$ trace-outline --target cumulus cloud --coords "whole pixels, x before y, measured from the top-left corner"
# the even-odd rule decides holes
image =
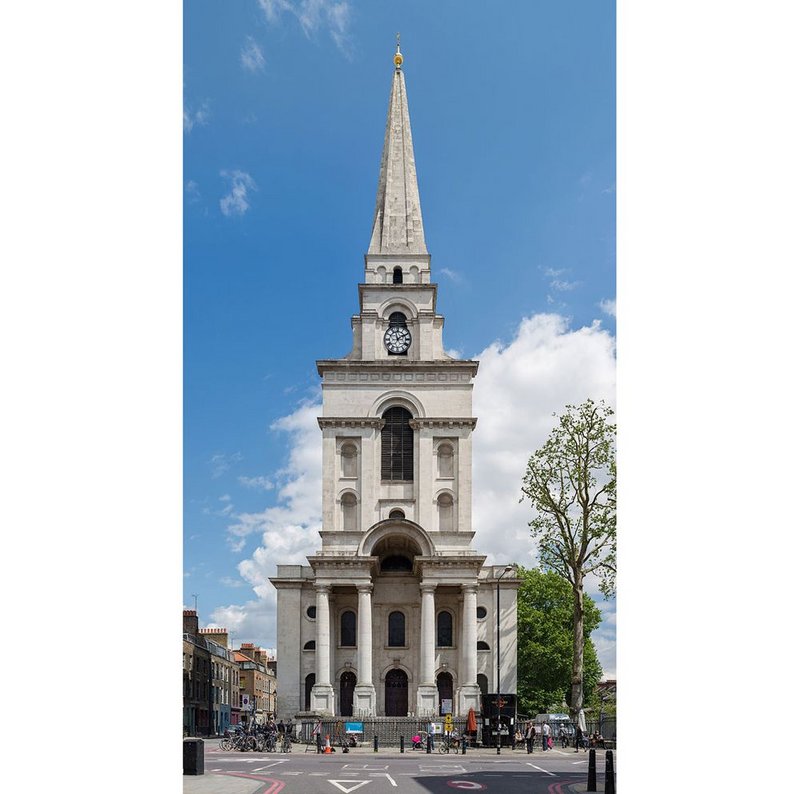
[[[274,489],[274,483],[268,478],[264,476],[253,476],[255,477],[240,476],[238,478],[238,482],[245,487],[252,489],[265,491]]]
[[[257,190],[256,183],[248,173],[240,170],[222,171],[219,174],[230,181],[230,192],[220,200],[220,209],[225,216],[242,215],[249,209],[250,205],[248,201],[248,190]]]
[[[460,273],[449,268],[439,268],[437,271],[455,283],[461,283],[463,279]]]
[[[252,37],[248,36],[240,52],[240,61],[244,69],[252,72],[263,71],[265,60],[261,49]]]
[[[604,299],[598,304],[602,311],[611,316],[616,317],[616,299]]]
[[[536,553],[528,526],[532,508],[520,501],[522,479],[529,456],[543,443],[554,424],[554,418],[568,403],[580,403],[588,397],[615,405],[615,338],[597,322],[587,327],[570,330],[567,318],[557,314],[539,314],[523,319],[510,343],[495,342],[473,357],[481,361],[474,391],[474,415],[478,417],[473,446],[473,525],[476,549],[488,555],[488,564],[512,561],[529,566],[536,564]],[[322,410],[318,400],[302,404],[295,412],[273,423],[272,430],[289,434],[290,450],[287,466],[278,474],[282,482],[276,505],[258,513],[240,513],[227,529],[232,548],[254,533],[260,533],[260,545],[252,555],[238,564],[239,575],[252,586],[255,598],[247,603],[218,608],[213,618],[263,642],[275,643],[275,591],[266,579],[275,573],[275,563],[300,564],[322,544],[317,533],[321,527],[321,436],[316,420]],[[607,678],[615,668],[615,603],[599,601],[605,620],[594,636]]]
[[[349,58],[351,54],[352,44],[349,30],[352,11],[349,0],[300,0],[296,3],[285,0],[259,0],[259,4],[263,11],[268,22],[277,23],[284,12],[288,12],[296,18],[306,36],[311,39],[320,30],[327,30],[339,50]]]

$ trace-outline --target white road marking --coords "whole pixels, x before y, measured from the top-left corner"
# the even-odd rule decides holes
[[[285,763],[289,762],[286,760],[280,760],[251,771],[256,772],[262,771],[271,767],[273,767],[279,764]]]
[[[394,779],[390,776],[388,772],[382,773],[371,773],[369,777],[384,776],[391,782],[392,786],[397,787],[398,784],[394,781]]]
[[[555,774],[539,767],[529,762],[527,762],[527,764],[535,769],[544,773],[551,776],[555,776]]]
[[[357,769],[360,771],[382,771],[388,769],[388,765],[353,764],[347,763],[343,765],[342,769]]]
[[[442,764],[438,765],[428,764],[419,764],[420,772],[439,772],[448,774],[452,773],[459,774],[466,774],[466,770],[462,765],[450,764]]]
[[[349,794],[351,792],[372,781],[366,780],[361,781],[353,780],[333,780],[329,779],[328,781],[345,794]],[[356,784],[346,788],[342,784]]]

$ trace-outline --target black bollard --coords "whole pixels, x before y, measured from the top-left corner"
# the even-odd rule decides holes
[[[426,745],[426,753],[429,754],[432,752],[433,738],[431,734],[427,734]]]
[[[404,753],[404,737],[402,734],[400,737],[400,753]]]
[[[467,739],[465,734],[463,734],[461,740],[461,745],[462,755],[466,754],[467,743]]]
[[[604,794],[615,794],[615,781],[614,772],[613,751],[607,750],[605,756],[605,781]]]
[[[376,734],[374,735],[373,744],[373,751],[377,753],[378,751],[378,735]]]
[[[588,781],[587,779],[587,792],[597,792],[596,775],[596,753],[595,749],[589,749]]]
[[[204,743],[202,739],[184,739],[183,744],[183,775],[204,775]]]

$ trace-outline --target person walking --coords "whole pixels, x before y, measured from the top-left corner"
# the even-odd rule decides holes
[[[580,725],[576,725],[575,742],[575,752],[578,753],[579,751],[579,747],[583,745],[583,733]]]
[[[545,722],[542,726],[542,737],[543,751],[548,751],[548,739],[550,735],[550,728],[549,723]]]

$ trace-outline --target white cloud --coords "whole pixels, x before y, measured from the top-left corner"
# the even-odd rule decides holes
[[[238,478],[238,482],[245,487],[257,490],[261,490],[265,491],[274,489],[274,483],[268,478],[264,476],[256,476],[252,477],[240,476]]]
[[[438,272],[440,273],[455,283],[461,283],[463,279],[460,273],[451,269],[447,268],[438,268]]]
[[[579,286],[580,282],[576,281],[570,282],[558,279],[554,279],[554,280],[550,282],[550,287],[555,290],[561,292],[566,291],[570,291]]]
[[[239,451],[232,454],[215,453],[209,461],[212,471],[211,475],[212,479],[217,479],[229,470],[234,464],[243,460],[243,456]]]
[[[321,29],[326,29],[339,50],[349,59],[351,52],[351,40],[349,29],[352,10],[348,0],[299,0],[293,3],[286,0],[259,0],[259,4],[270,23],[277,23],[284,12],[290,13],[296,17],[303,31],[308,38],[312,38]]]
[[[567,319],[557,314],[537,314],[523,320],[510,344],[494,343],[474,357],[481,361],[474,392],[474,415],[478,417],[473,446],[473,527],[476,531],[475,549],[488,555],[487,563],[513,561],[529,566],[536,563],[535,547],[529,531],[530,506],[519,502],[521,482],[529,456],[544,442],[554,423],[554,416],[570,403],[580,403],[588,397],[615,405],[615,338],[597,322],[588,327],[570,330]],[[256,598],[244,604],[221,607],[213,613],[214,620],[233,626],[256,642],[275,642],[275,591],[266,579],[275,573],[275,564],[306,564],[305,557],[319,548],[321,521],[321,436],[316,420],[322,409],[317,401],[301,405],[294,413],[275,422],[271,429],[289,433],[290,452],[287,466],[279,473],[285,482],[278,492],[278,504],[259,513],[242,513],[228,528],[230,545],[241,548],[252,533],[261,533],[261,543],[252,556],[238,564],[239,573],[251,586]],[[615,671],[614,640],[615,602],[598,601],[605,620],[595,634],[598,653],[607,678]]]
[[[250,72],[263,71],[265,60],[261,49],[252,37],[248,36],[240,52],[240,60],[243,67]]]
[[[188,106],[184,106],[183,117],[184,132],[190,133],[195,125],[203,126],[207,125],[209,116],[208,103],[204,102],[199,109],[193,110]]]
[[[248,173],[240,170],[221,171],[220,175],[230,180],[231,184],[230,192],[220,200],[220,209],[225,216],[242,215],[251,207],[248,201],[248,190],[257,190],[256,183]]]
[[[598,304],[602,311],[611,316],[616,317],[616,299],[604,299]]]

